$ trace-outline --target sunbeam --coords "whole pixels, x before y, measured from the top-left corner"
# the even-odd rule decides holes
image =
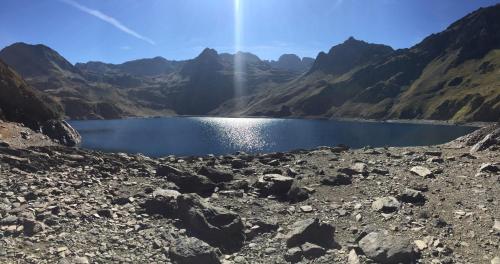
[[[234,96],[238,98],[245,94],[245,69],[244,57],[241,53],[242,43],[243,19],[242,4],[242,0],[234,0],[234,25],[235,30],[234,35],[234,54],[235,52],[234,61]],[[240,105],[237,106],[239,109]]]

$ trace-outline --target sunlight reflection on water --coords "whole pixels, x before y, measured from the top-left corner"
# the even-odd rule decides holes
[[[211,117],[209,118],[194,118],[196,119],[208,128],[213,130],[218,140],[227,144],[236,149],[240,149],[243,151],[258,151],[270,146],[274,143],[266,141],[267,136],[265,131],[268,126],[278,121],[274,119],[256,118],[221,118]]]

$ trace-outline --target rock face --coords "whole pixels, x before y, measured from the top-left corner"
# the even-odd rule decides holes
[[[194,238],[188,238],[186,239],[180,239],[176,240],[175,244],[169,249],[169,254],[174,263],[183,264],[196,264],[200,263],[213,264],[220,264],[219,256],[220,252],[215,249],[211,247],[206,243],[198,239]]]
[[[0,119],[22,123],[34,130],[39,130],[47,136],[63,145],[70,146],[76,146],[81,142],[81,138],[77,131],[64,121],[59,120],[62,116],[62,109],[55,101],[40,93],[31,88],[22,78],[4,63],[0,60]]]
[[[368,258],[383,264],[411,264],[416,263],[416,256],[409,240],[399,237],[389,235],[387,231],[381,231],[377,232],[373,232],[368,234],[359,241],[359,247]]]

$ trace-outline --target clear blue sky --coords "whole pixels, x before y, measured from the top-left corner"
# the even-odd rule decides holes
[[[205,47],[215,48],[220,52],[233,52],[235,44],[235,0],[1,0],[0,17],[0,48],[21,41],[33,44],[41,43],[52,47],[73,63],[94,60],[117,63],[133,59],[158,56],[176,60],[193,58]],[[387,44],[395,48],[411,47],[428,35],[443,30],[451,23],[477,8],[500,3],[500,0],[240,0],[241,4],[241,49],[254,53],[264,59],[275,59],[284,53],[295,53],[301,56],[315,57],[319,51],[327,51],[334,45],[342,42],[350,36],[370,42]]]

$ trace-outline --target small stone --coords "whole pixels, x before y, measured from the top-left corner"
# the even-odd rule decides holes
[[[495,257],[491,260],[491,264],[500,264],[500,257],[497,256]]]
[[[307,205],[305,206],[301,206],[300,208],[302,212],[309,213],[313,211],[313,210],[312,206]]]
[[[428,247],[426,242],[422,240],[415,240],[414,243],[419,250],[422,251]]]
[[[89,264],[90,262],[87,257],[78,257],[78,256],[74,258],[72,263],[79,264]]]

